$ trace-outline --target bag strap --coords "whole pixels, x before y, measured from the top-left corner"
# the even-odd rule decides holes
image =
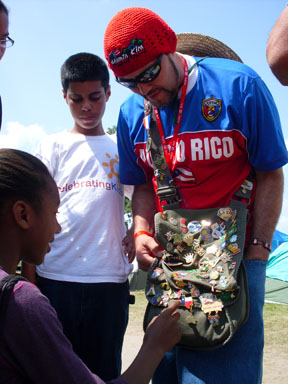
[[[144,121],[144,125],[147,131],[148,139],[146,143],[146,153],[150,153],[152,158],[154,173],[157,185],[157,196],[159,197],[161,206],[164,210],[180,208],[178,203],[182,200],[180,194],[173,182],[173,178],[171,175],[169,167],[166,160],[157,124],[154,109],[149,101],[144,100],[144,112],[145,116]],[[198,59],[191,67],[188,73],[190,74],[192,70],[196,67],[198,63],[206,59],[208,56]],[[147,121],[145,124],[145,119],[148,119],[148,115],[150,115],[150,125]]]
[[[14,287],[17,283],[19,281],[29,281],[23,277],[19,275],[9,275],[4,277],[4,278],[0,280],[0,341],[2,337],[4,332],[4,326],[9,299]]]
[[[145,100],[144,105],[144,111],[146,116],[150,113],[150,123],[148,127],[146,127],[147,131],[148,138],[146,144],[146,153],[150,152],[152,160],[154,172],[155,177],[157,185],[157,196],[159,197],[161,206],[165,201],[165,205],[163,205],[163,209],[174,209],[179,208],[179,203],[181,199],[179,192],[174,185],[172,176],[164,155],[163,147],[161,141],[156,121],[155,114],[154,110],[149,102]]]
[[[144,123],[144,125],[147,131],[148,138],[146,144],[146,154],[150,152],[153,166],[154,173],[157,185],[157,195],[160,200],[160,204],[164,210],[176,209],[180,208],[179,204],[182,199],[179,191],[176,187],[164,154],[164,152],[157,124],[154,110],[149,101],[144,100],[144,112],[145,116],[144,121],[150,114],[150,124]],[[234,196],[246,200],[246,202],[242,204],[248,205],[252,194],[253,184],[252,171],[241,185],[234,195]]]

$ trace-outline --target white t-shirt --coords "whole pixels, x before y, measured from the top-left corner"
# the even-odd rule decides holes
[[[124,216],[124,198],[123,187],[119,180],[119,164],[117,145],[108,135],[96,136],[86,136],[65,131],[47,137],[39,146],[35,155],[45,163],[58,186],[61,203],[59,209],[58,220],[62,228],[61,234],[55,235],[55,240],[51,245],[51,250],[46,256],[43,264],[37,267],[37,272],[40,276],[51,279],[63,281],[96,283],[101,282],[123,283],[133,268],[123,251],[122,240],[125,235]]]

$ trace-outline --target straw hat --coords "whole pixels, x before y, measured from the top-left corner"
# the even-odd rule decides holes
[[[178,33],[177,36],[177,44],[176,51],[182,53],[196,56],[200,57],[207,56],[212,57],[225,58],[237,61],[242,62],[239,56],[230,48],[226,45],[220,41],[212,37],[200,34],[188,33]]]

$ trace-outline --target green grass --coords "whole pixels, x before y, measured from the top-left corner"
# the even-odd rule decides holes
[[[288,333],[287,320],[288,322],[288,305],[272,304],[264,304],[264,318],[265,340],[265,345],[269,346],[282,347],[287,347]]]

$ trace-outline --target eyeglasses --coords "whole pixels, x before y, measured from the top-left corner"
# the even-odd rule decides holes
[[[133,79],[129,79],[121,78],[116,76],[116,80],[119,84],[131,89],[137,87],[137,83],[147,83],[152,81],[157,78],[161,70],[161,65],[162,53],[153,64]]]
[[[0,47],[4,48],[8,48],[13,46],[14,44],[14,40],[8,36],[7,37],[1,38],[0,39]]]

